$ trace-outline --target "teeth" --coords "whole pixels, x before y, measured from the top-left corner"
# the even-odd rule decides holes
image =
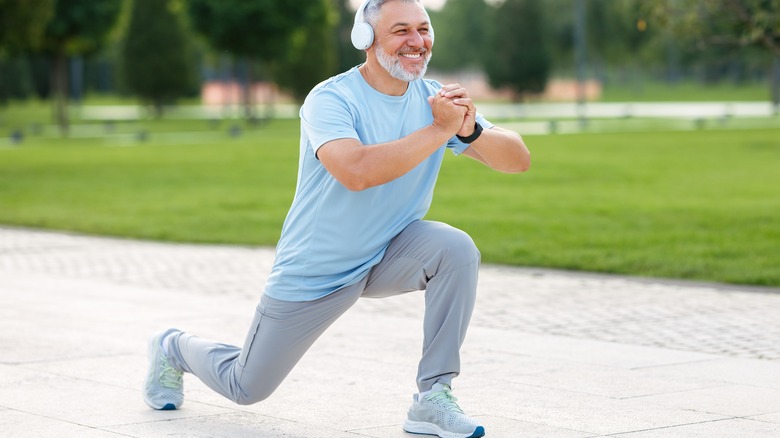
[[[418,53],[406,53],[400,55],[409,58],[420,58],[422,54]]]

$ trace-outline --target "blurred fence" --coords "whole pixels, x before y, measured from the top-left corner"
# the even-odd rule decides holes
[[[714,119],[737,117],[771,117],[777,114],[777,110],[771,103],[757,102],[678,102],[666,102],[662,103],[589,103],[582,105],[575,103],[478,104],[478,110],[489,119],[513,120],[544,119],[653,118]],[[166,118],[181,119],[205,119],[238,118],[243,116],[244,110],[241,106],[196,105],[167,107],[164,111]],[[149,115],[144,107],[132,105],[108,105],[104,106],[85,106],[75,109],[83,120],[135,120]],[[269,118],[297,118],[299,108],[296,104],[279,103],[272,105],[257,105],[256,111],[257,116]]]

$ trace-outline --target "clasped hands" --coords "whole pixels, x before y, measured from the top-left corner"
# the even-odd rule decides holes
[[[459,84],[449,84],[443,86],[437,94],[428,97],[428,101],[432,108],[434,120],[433,124],[453,133],[463,137],[469,136],[474,132],[476,109],[473,102],[469,96],[467,90]]]

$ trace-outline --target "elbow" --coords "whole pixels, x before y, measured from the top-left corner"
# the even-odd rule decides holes
[[[367,189],[373,187],[369,183],[364,180],[360,179],[350,179],[348,180],[340,181],[343,186],[349,190],[353,192],[359,192]]]
[[[519,159],[518,159],[512,173],[520,173],[528,171],[530,169],[531,163],[530,154],[525,154]]]
[[[348,171],[336,178],[344,187],[353,192],[360,192],[376,185],[365,172],[361,172],[358,166],[354,166]]]
[[[530,169],[531,161],[530,153],[521,136],[516,133],[512,133],[515,138],[515,151],[513,159],[509,160],[507,167],[503,171],[506,173],[516,174],[525,172]]]
[[[524,145],[523,146],[522,150],[518,152],[515,157],[508,165],[503,171],[506,173],[516,174],[525,172],[530,169],[531,161],[530,153]]]

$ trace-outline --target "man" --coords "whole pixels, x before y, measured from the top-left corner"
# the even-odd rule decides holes
[[[469,235],[445,224],[421,220],[430,206],[435,181],[446,149],[466,155],[500,171],[516,173],[529,168],[530,155],[519,135],[494,126],[478,114],[466,90],[456,84],[443,86],[423,79],[433,44],[433,30],[427,13],[419,0],[367,0],[357,12],[353,42],[367,53],[365,63],[315,86],[302,107],[299,169],[296,194],[282,230],[274,265],[243,348],[207,341],[172,328],[156,335],[149,341],[150,369],[143,398],[154,409],[177,409],[182,403],[182,372],[191,372],[217,392],[240,404],[251,404],[267,398],[324,330],[361,297],[384,297],[425,289],[424,345],[417,376],[417,390],[403,426],[404,431],[448,437],[483,437],[485,428],[462,412],[451,392],[451,380],[460,373],[460,352],[475,300],[480,255]]]

